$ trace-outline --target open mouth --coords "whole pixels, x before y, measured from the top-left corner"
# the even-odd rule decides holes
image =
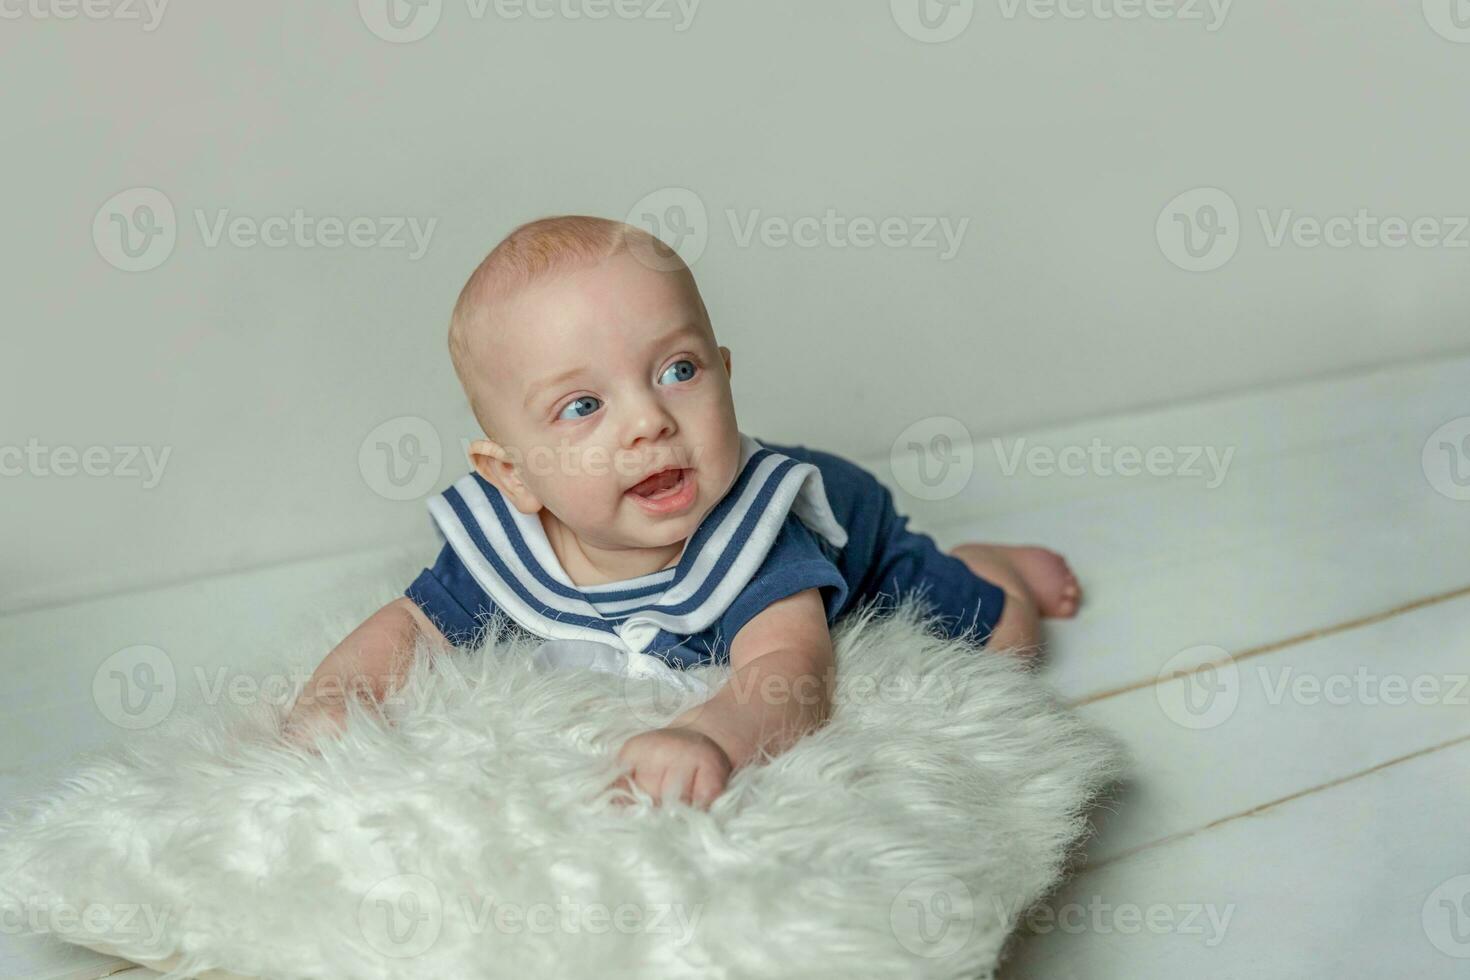
[[[671,468],[659,472],[647,478],[627,491],[642,498],[653,500],[665,498],[678,491],[684,481],[684,469]]]
[[[652,475],[626,491],[626,495],[632,498],[647,512],[653,515],[668,515],[680,512],[692,504],[696,495],[696,481],[693,470],[685,468],[670,468]]]

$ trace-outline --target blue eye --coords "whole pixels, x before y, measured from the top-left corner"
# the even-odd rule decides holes
[[[679,381],[687,381],[693,376],[697,369],[697,367],[693,361],[686,358],[678,361],[671,365],[665,372],[665,376],[671,371],[679,369],[681,365],[687,365],[688,367],[679,373],[682,375],[674,380]]]
[[[557,420],[576,420],[585,418],[594,413],[601,404],[601,400],[593,396],[581,396],[566,405],[557,416]],[[673,383],[688,381],[696,375],[699,369],[698,363],[688,358],[683,358],[670,365],[660,377],[661,381],[669,376],[670,372],[674,373]],[[587,402],[594,403],[593,407],[584,413],[576,411],[577,406]],[[573,412],[569,417],[568,412]]]
[[[592,396],[582,396],[569,403],[562,413],[558,415],[558,419],[566,418],[566,412],[573,409],[578,405],[585,402],[595,402],[600,404],[600,400]],[[580,414],[576,414],[571,417],[573,420],[587,417],[586,415]]]

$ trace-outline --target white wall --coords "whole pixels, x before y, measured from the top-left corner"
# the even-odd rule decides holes
[[[358,466],[363,441],[381,422],[417,415],[445,441],[432,490],[464,473],[458,440],[476,435],[444,350],[446,315],[469,269],[513,223],[554,211],[626,216],[648,194],[660,208],[686,187],[708,214],[695,271],[734,367],[743,430],[858,456],[885,452],[905,427],[929,416],[956,416],[977,436],[1424,356],[1470,344],[1470,248],[1270,245],[1257,212],[1446,219],[1436,233],[1470,240],[1452,219],[1468,213],[1470,42],[1448,17],[1451,0],[1256,0],[1204,18],[1103,19],[1130,0],[1067,0],[1083,19],[1045,18],[1039,1],[960,0],[946,26],[969,25],[943,44],[917,41],[883,1],[699,2],[689,22],[671,0],[639,18],[509,18],[516,0],[473,16],[478,0],[443,0],[432,32],[411,44],[386,42],[369,28],[374,3],[176,3],[153,26],[120,17],[62,19],[70,0],[0,0],[4,307],[0,463],[0,611],[303,556],[392,544],[429,531],[422,499],[387,500]],[[436,224],[421,258],[403,248],[208,246],[195,217],[289,215],[298,207],[314,219],[409,217]],[[741,245],[729,222],[826,214],[893,220],[916,232],[925,217],[968,223],[955,256],[931,248]],[[1186,272],[1173,238],[1155,235],[1161,213],[1175,196],[1198,186],[1224,189],[1241,214],[1212,254],[1220,269]],[[121,271],[106,201],[136,186],[161,190],[176,212],[174,246],[156,238],[151,271]],[[128,475],[42,475],[93,446],[93,470],[118,468],[117,445],[170,452],[156,487]],[[590,11],[599,0],[536,0],[538,9]]]

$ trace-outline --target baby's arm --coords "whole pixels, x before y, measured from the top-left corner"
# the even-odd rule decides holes
[[[625,742],[618,760],[632,768],[621,781],[632,780],[661,803],[680,799],[702,807],[723,791],[730,771],[750,763],[763,753],[779,755],[809,731],[823,724],[830,713],[834,665],[834,654],[820,590],[813,587],[771,604],[741,627],[731,645],[731,678],[712,698],[679,716],[662,729],[641,733]]]
[[[285,735],[299,741],[318,720],[327,720],[338,732],[345,726],[346,698],[349,694],[363,700],[381,701],[395,690],[411,665],[417,637],[420,632],[446,643],[443,635],[410,598],[402,596],[382,607],[340,642],[319,665],[298,697],[285,723]]]
[[[748,621],[733,638],[730,650],[731,678],[714,697],[672,721],[670,727],[689,727],[710,737],[725,751],[736,769],[766,752],[773,756],[785,751],[807,732],[823,724],[829,715],[835,659],[820,589],[811,588],[773,603]]]

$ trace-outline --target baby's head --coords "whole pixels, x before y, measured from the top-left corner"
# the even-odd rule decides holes
[[[609,550],[664,547],[687,539],[738,477],[740,444],[730,385],[730,351],[719,346],[692,274],[677,255],[645,231],[619,222],[584,215],[543,218],[516,228],[480,263],[465,285],[453,311],[449,335],[451,359],[485,437],[470,445],[471,464],[524,514],[547,511],[588,545]],[[645,477],[667,467],[683,468],[686,482],[662,507],[628,492]]]

